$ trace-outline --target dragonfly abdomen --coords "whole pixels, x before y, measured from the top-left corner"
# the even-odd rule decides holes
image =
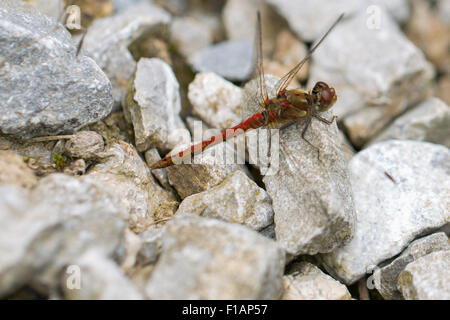
[[[202,152],[207,148],[214,145],[225,141],[230,138],[246,132],[247,130],[259,128],[275,120],[275,118],[272,112],[266,113],[256,113],[244,121],[233,127],[225,130],[220,133],[220,134],[213,136],[208,139],[193,145],[190,147],[172,156],[168,156],[160,160],[151,166],[151,169],[158,169],[167,167],[173,165],[175,158],[183,158],[187,155],[191,154],[191,159],[196,155]]]

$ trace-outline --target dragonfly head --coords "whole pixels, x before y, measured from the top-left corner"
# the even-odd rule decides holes
[[[324,82],[319,81],[315,85],[312,90],[312,94],[316,105],[317,107],[317,111],[322,112],[324,112],[328,110],[333,106],[337,99],[337,96],[334,88],[330,87]]]

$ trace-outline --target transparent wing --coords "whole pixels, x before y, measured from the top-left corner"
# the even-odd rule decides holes
[[[338,18],[328,30],[301,61],[279,80],[275,87],[277,94],[284,93],[289,84],[305,63],[311,57],[314,52],[340,21],[343,18],[344,14],[341,14]]]

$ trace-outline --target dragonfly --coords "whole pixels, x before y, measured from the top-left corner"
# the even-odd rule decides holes
[[[189,154],[191,158],[208,148],[249,130],[256,129],[263,127],[277,127],[282,129],[295,123],[301,119],[305,120],[305,124],[302,130],[301,137],[313,148],[319,151],[305,136],[313,118],[317,119],[327,125],[331,125],[337,117],[335,116],[330,120],[324,118],[321,114],[329,110],[334,105],[337,100],[337,95],[335,89],[322,81],[317,82],[311,90],[307,91],[299,89],[288,89],[289,85],[305,63],[310,59],[313,54],[344,16],[342,13],[315,45],[309,51],[306,56],[278,81],[275,86],[276,93],[273,98],[269,98],[268,91],[265,84],[265,78],[263,65],[262,42],[262,28],[260,12],[257,12],[257,31],[256,35],[257,47],[257,55],[258,87],[257,100],[260,110],[245,120],[233,127],[223,131],[218,135],[213,136],[196,144],[192,145],[188,148],[172,155],[168,155],[150,166],[151,170],[165,168],[179,163]]]

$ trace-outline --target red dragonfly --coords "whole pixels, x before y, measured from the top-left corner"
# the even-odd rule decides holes
[[[227,140],[228,139],[251,129],[256,129],[265,126],[272,126],[282,128],[294,123],[300,119],[305,119],[306,123],[302,131],[302,138],[312,147],[319,150],[305,138],[305,134],[311,122],[312,117],[328,125],[332,124],[336,117],[335,115],[331,120],[326,119],[320,115],[323,112],[327,111],[333,106],[337,99],[336,93],[334,89],[324,82],[320,81],[316,83],[312,90],[307,92],[299,89],[287,89],[291,81],[314,52],[343,17],[342,13],[328,30],[301,61],[279,80],[275,86],[276,94],[274,98],[269,98],[267,89],[265,83],[263,65],[262,46],[261,19],[259,11],[257,14],[257,42],[258,94],[258,103],[261,107],[261,111],[254,114],[247,119],[232,128],[225,130],[218,136],[213,136],[208,139],[193,145],[187,149],[170,156],[167,156],[152,165],[151,170],[163,168],[179,163],[189,154],[192,158],[209,147]]]

